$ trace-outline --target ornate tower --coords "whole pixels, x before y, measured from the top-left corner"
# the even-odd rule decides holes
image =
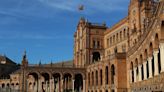
[[[141,14],[140,17],[141,15],[140,21],[141,19],[141,29],[144,30],[150,21],[152,17],[153,12],[155,8],[153,7],[155,7],[155,3],[154,0],[141,0],[140,3],[140,8],[141,6],[140,12],[141,10]]]
[[[74,35],[74,65],[79,67],[84,66],[85,66],[92,63],[100,60],[103,55],[104,48],[103,43],[104,32],[106,29],[107,28],[105,24],[94,24],[89,22],[83,18],[81,18],[78,24],[77,29],[77,30]]]
[[[28,61],[26,55],[26,51],[25,51],[22,59],[21,72],[22,72],[21,75],[21,79],[20,83],[21,83],[20,87],[20,91],[23,92],[27,92],[27,83],[26,76],[27,78],[26,73],[26,69],[28,65]]]
[[[22,68],[24,68],[28,66],[28,61],[26,56],[26,52],[25,50],[22,60]]]
[[[152,0],[131,0],[130,2],[128,14],[129,19],[129,23],[130,37],[129,41],[130,47],[134,46],[139,40],[141,38],[142,34],[144,34],[148,25],[152,18],[154,3],[154,1]]]
[[[129,9],[129,13],[128,11],[129,15],[128,13],[129,17],[129,27],[132,31],[133,29],[133,32],[138,32],[136,31],[140,30],[140,1],[138,0],[131,0],[130,2]]]

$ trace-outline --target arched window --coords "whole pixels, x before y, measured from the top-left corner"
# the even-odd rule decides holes
[[[118,42],[119,41],[118,38],[118,32],[116,35],[116,41]]]
[[[142,65],[143,61],[143,57],[141,53],[140,57],[140,61],[139,59],[140,63],[141,65],[142,63],[141,68],[141,80],[145,79],[144,78],[144,74],[143,63]]]
[[[122,30],[120,33],[120,40],[122,40]]]
[[[141,70],[141,76],[142,74],[141,79],[144,80],[144,72],[143,65],[142,63]]]
[[[126,37],[126,30],[124,28],[123,34],[124,36],[124,40]]]
[[[2,87],[3,88],[5,88],[5,84],[3,82]]]
[[[113,64],[111,67],[111,83],[114,84],[114,80],[115,72],[115,68]]]
[[[92,71],[92,87],[94,84],[94,73]]]
[[[149,78],[149,69],[148,60],[146,64],[147,74],[147,78]]]
[[[137,77],[139,73],[138,66],[138,59],[136,57],[135,64],[136,69],[137,67],[136,72]]]
[[[161,59],[160,52],[161,54],[159,47],[159,41],[158,34],[156,32],[155,38],[154,42],[155,40],[155,48],[158,48],[159,49],[158,58],[158,68],[159,72],[158,70],[159,74],[161,71]]]
[[[109,39],[108,37],[106,44],[107,42],[107,47],[111,46],[109,45],[110,41],[109,43]]]
[[[158,59],[158,68],[159,72],[158,70],[159,74],[161,71],[161,58],[160,54],[160,50],[159,48]]]
[[[117,51],[117,47],[114,48],[114,52],[115,54],[119,51]]]
[[[132,82],[134,82],[134,74],[133,67],[133,63],[131,61],[131,70],[132,70],[131,74]]]
[[[112,37],[110,37],[110,47],[112,44]]]
[[[97,41],[97,48],[100,48],[100,41]]]
[[[100,53],[98,52],[94,52],[92,53],[93,57],[92,59],[93,61],[91,62],[95,62],[100,60]]]
[[[93,40],[93,48],[96,48],[96,42],[97,41]]]
[[[115,43],[115,34],[113,37],[113,43]]]
[[[98,85],[98,71],[96,69],[96,85]]]
[[[108,66],[106,66],[105,73],[106,77],[105,75],[106,80],[106,84],[108,84]]]
[[[102,85],[103,84],[102,77],[102,68],[100,71],[100,84]]]

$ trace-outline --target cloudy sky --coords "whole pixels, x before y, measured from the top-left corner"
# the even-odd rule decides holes
[[[102,23],[106,22],[109,27],[116,23],[127,15],[127,11],[129,2],[129,0],[0,0],[0,54],[4,56],[4,54],[19,64],[21,61],[22,55],[25,49],[27,51],[28,59],[31,64],[37,63],[41,60],[42,63],[50,63],[51,61],[56,62],[65,60],[69,60],[73,58],[73,35],[76,30],[76,27],[80,17],[84,17],[91,22]],[[78,11],[78,5],[84,5],[84,11]]]

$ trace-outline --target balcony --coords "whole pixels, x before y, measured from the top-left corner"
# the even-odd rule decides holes
[[[133,83],[130,85],[132,90],[135,90],[137,92],[137,90],[144,90],[142,89],[147,90],[153,90],[151,89],[155,90],[162,89],[160,88],[164,86],[164,85],[160,85],[164,83],[164,79],[163,81],[164,77],[164,73],[161,74],[157,76],[152,77],[154,78],[149,78],[146,80],[141,81],[139,82]]]

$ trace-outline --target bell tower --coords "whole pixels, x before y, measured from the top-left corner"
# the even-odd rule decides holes
[[[141,10],[141,16],[140,14],[141,18],[141,29],[144,30],[150,21],[153,11],[154,5],[155,7],[155,2],[152,0],[141,0],[140,3],[140,8],[141,6],[140,12]]]
[[[83,18],[81,18],[78,24],[77,29],[77,30],[74,35],[74,65],[77,67],[82,67],[90,64],[97,61],[101,61],[100,60],[103,55],[104,48],[103,43],[103,38],[104,32],[106,29],[107,28],[105,24],[92,23],[88,22],[89,21]]]
[[[136,32],[140,30],[140,1],[138,0],[131,0],[130,2],[128,14],[129,16],[129,27],[132,31],[133,29],[133,32]]]

